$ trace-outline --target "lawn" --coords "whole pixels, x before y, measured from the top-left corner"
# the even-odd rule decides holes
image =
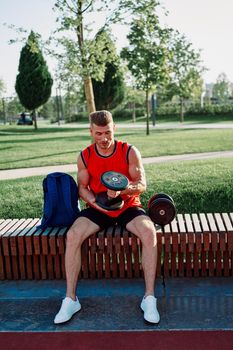
[[[213,159],[215,160],[176,162],[161,164],[151,164],[145,166],[148,185],[147,191],[142,196],[142,203],[144,208],[147,208],[147,203],[149,199],[154,193],[163,192],[170,194],[175,201],[178,213],[209,212],[233,212],[233,164],[232,159],[226,158]],[[0,218],[20,218],[41,217],[42,213],[43,201],[42,182],[43,176],[3,181],[0,182]],[[71,174],[75,177],[77,174]]]
[[[55,126],[49,127],[42,127],[36,132],[32,127],[0,126],[0,169],[9,169],[25,167],[31,167],[62,164],[75,163],[79,152],[91,142],[89,132],[87,128],[78,128],[77,125],[72,127],[70,126],[59,127]],[[125,129],[120,128],[116,130],[116,138],[121,139],[135,145],[140,150],[143,157],[147,157],[200,152],[233,150],[233,129],[157,129],[151,129],[150,135],[146,136],[144,129],[125,128]]]

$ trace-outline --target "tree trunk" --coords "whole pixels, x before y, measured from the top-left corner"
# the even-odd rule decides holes
[[[136,113],[135,102],[131,103],[133,104],[132,108],[133,110],[132,115],[132,119],[135,124],[136,120]]]
[[[184,121],[184,100],[182,96],[180,99],[180,122],[183,123]]]
[[[2,98],[3,113],[4,121],[4,126],[6,123],[6,107],[4,98]]]
[[[146,122],[147,126],[146,130],[146,134],[149,135],[150,131],[149,130],[149,115],[150,117],[149,108],[149,92],[147,89],[146,94]]]
[[[77,34],[79,49],[81,54],[82,60],[82,66],[85,70],[86,67],[84,54],[83,49],[84,42],[83,21],[83,8],[82,10],[83,1],[79,0],[77,2],[77,6],[78,10],[77,17],[79,23],[77,29]],[[89,113],[93,112],[96,110],[95,106],[94,95],[91,77],[89,76],[84,76],[83,78],[85,95],[87,103],[88,114]]]
[[[88,77],[84,79],[84,86],[85,94],[87,102],[87,106],[88,112],[89,113],[96,111],[94,97],[92,82],[91,77]]]
[[[57,117],[57,122],[59,126],[60,124],[60,109],[59,100],[58,93],[58,89],[56,89],[56,103]]]
[[[32,117],[34,125],[35,130],[39,129],[38,128],[37,123],[37,115],[36,110],[33,110],[32,115]]]

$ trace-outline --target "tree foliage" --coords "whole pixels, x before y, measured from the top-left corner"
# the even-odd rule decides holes
[[[93,79],[93,85],[96,107],[98,110],[103,109],[112,109],[114,108],[123,101],[125,93],[125,87],[122,73],[119,69],[116,63],[107,63],[103,82],[101,81],[97,81]]]
[[[232,94],[232,91],[231,84],[225,73],[221,73],[217,78],[217,80],[213,87],[213,97],[217,99],[218,102],[222,103],[226,103],[230,96],[231,98]]]
[[[104,77],[100,80],[93,78],[92,80],[96,107],[98,110],[103,109],[111,109],[116,108],[117,104],[121,103],[124,98],[125,86],[123,76],[123,71],[121,67],[120,57],[117,55],[116,50],[111,33],[107,30],[101,30],[97,36],[97,42],[99,35],[104,35],[106,44],[104,50],[108,56],[114,58],[111,62],[107,62],[105,68]]]
[[[200,52],[194,50],[191,43],[187,41],[186,36],[179,34],[176,30],[171,37],[170,45],[171,55],[170,63],[171,69],[171,78],[170,82],[167,87],[170,96],[177,96],[180,98],[181,112],[180,116],[181,118],[181,122],[183,121],[184,111],[184,100],[192,97],[197,88],[201,91],[203,82],[201,78],[201,75],[204,70],[204,68],[201,64]]]
[[[147,134],[149,134],[149,93],[153,90],[155,90],[157,86],[164,84],[168,77],[169,72],[168,67],[169,49],[168,51],[167,44],[170,33],[169,29],[161,27],[156,11],[159,2],[151,0],[145,0],[138,3],[138,12],[135,16],[131,24],[128,36],[129,43],[129,47],[122,49],[122,57],[127,60],[128,67],[135,78],[136,87],[145,91],[146,95],[147,113]]]
[[[116,57],[114,51],[109,49],[109,37],[103,29],[106,25],[106,21],[102,22],[95,34],[91,31],[92,26],[88,18],[103,10],[107,11],[108,7],[108,1],[104,0],[98,1],[76,0],[78,1],[66,0],[57,0],[54,7],[59,11],[59,15],[58,19],[59,27],[58,31],[66,34],[58,39],[58,41],[63,47],[63,51],[60,55],[60,76],[63,80],[67,80],[67,76],[78,79],[81,77],[84,84],[84,87],[88,110],[90,112],[95,110],[95,104],[93,92],[92,81],[93,78],[98,81],[103,80],[107,63],[113,63]]]
[[[26,44],[21,51],[19,65],[18,70],[19,72],[16,78],[15,88],[21,103],[27,110],[33,111],[47,102],[51,94],[51,90],[53,82],[52,78],[50,74],[45,60],[44,59],[38,43],[37,35],[32,31],[29,36]],[[35,125],[36,128],[36,122]]]
[[[0,78],[0,97],[6,90],[5,81],[4,83],[3,79]]]

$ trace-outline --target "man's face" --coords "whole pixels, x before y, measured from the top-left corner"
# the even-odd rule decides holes
[[[109,125],[103,126],[97,126],[96,124],[92,124],[90,128],[91,135],[93,139],[93,140],[99,148],[105,150],[109,148],[113,143],[114,139],[114,135],[115,125],[112,123],[107,124]]]

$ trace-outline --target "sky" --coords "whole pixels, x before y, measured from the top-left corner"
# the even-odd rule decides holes
[[[208,69],[203,75],[205,83],[214,83],[220,73],[224,72],[232,83],[233,81],[233,45],[232,41],[233,25],[232,15],[233,13],[233,0],[161,0],[165,8],[168,12],[168,16],[160,15],[161,23],[178,30],[192,43],[195,50],[201,50],[201,56],[204,66]],[[56,15],[52,8],[55,0],[0,0],[0,77],[5,83],[7,90],[4,95],[6,96],[12,96],[15,92],[14,88],[18,67],[20,52],[24,44],[20,43],[9,45],[9,40],[17,37],[15,31],[4,26],[2,23],[13,24],[17,27],[23,27],[29,31],[32,30],[41,34],[45,41],[56,27]],[[116,39],[116,45],[118,49],[127,45],[127,38],[126,40],[127,28],[116,26],[113,29],[113,34]],[[53,74],[55,67],[54,63],[50,58],[45,57],[49,67],[50,72]],[[95,22],[100,22],[98,17]]]

